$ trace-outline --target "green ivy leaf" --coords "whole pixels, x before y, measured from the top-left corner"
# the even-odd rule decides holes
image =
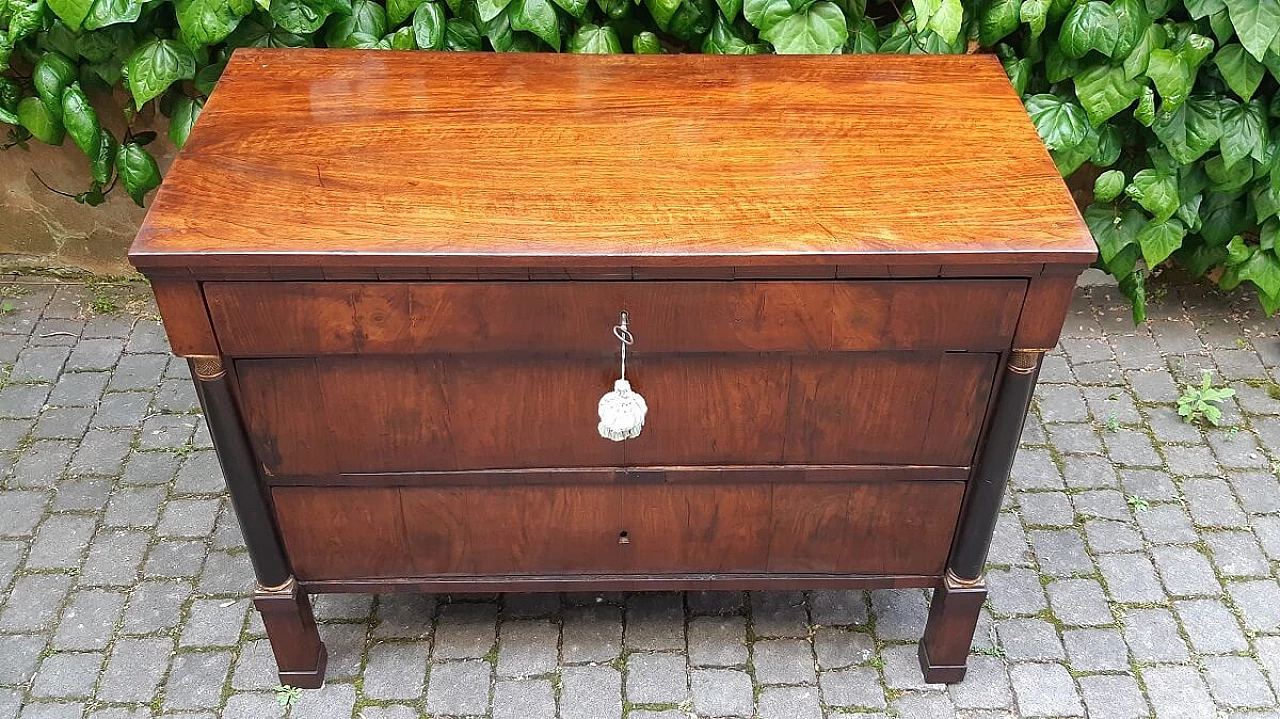
[[[581,19],[588,5],[588,0],[552,0],[567,13],[571,16],[576,18]]]
[[[82,28],[84,20],[88,16],[93,0],[46,0],[47,6],[73,31],[78,31]]]
[[[454,51],[478,51],[482,48],[481,36],[477,27],[471,21],[461,18],[451,18],[445,22],[445,48]]]
[[[814,3],[807,11],[794,14],[760,34],[761,38],[770,42],[779,54],[830,54],[842,46],[847,38],[847,27],[843,13],[834,3],[822,0]]]
[[[18,105],[15,113],[20,124],[37,139],[49,145],[61,145],[65,136],[65,131],[59,117],[52,114],[41,100],[36,97],[26,97]]]
[[[1176,177],[1169,173],[1153,169],[1145,169],[1136,173],[1131,183],[1126,189],[1126,194],[1155,216],[1155,221],[1163,223],[1172,217],[1180,202]]]
[[[1148,223],[1138,233],[1136,239],[1148,268],[1155,268],[1181,247],[1186,234],[1186,229],[1178,219],[1169,219],[1165,221],[1153,221]]]
[[[1224,0],[1184,0],[1184,5],[1192,18],[1198,20],[1226,9],[1226,5]]]
[[[358,34],[363,34],[376,39],[381,38],[387,33],[387,20],[383,6],[370,0],[352,0],[352,13],[345,15],[337,15],[329,17],[325,34],[325,44],[329,47],[346,47],[350,48],[359,46],[352,36]]]
[[[705,54],[736,55],[755,54],[757,50],[756,46],[750,43],[722,16],[717,16],[710,31],[704,39],[701,48]]]
[[[716,0],[718,6],[724,18],[730,22],[734,21],[742,11],[743,5],[743,0]]]
[[[532,32],[553,48],[559,51],[560,45],[559,20],[557,16],[555,6],[548,0],[514,0],[511,13],[511,24],[513,29]]]
[[[1265,71],[1262,63],[1246,52],[1242,45],[1235,43],[1223,47],[1213,59],[1229,88],[1244,100],[1249,101],[1260,84]]]
[[[289,47],[296,48],[314,46],[309,36],[294,34],[277,25],[270,16],[263,16],[256,13],[242,20],[226,41],[229,47],[263,47],[280,48]],[[210,81],[216,81],[216,76],[210,77],[208,73],[212,73],[209,66],[198,72],[196,78],[196,85],[203,93],[211,91]]]
[[[1130,208],[1118,213],[1110,207],[1094,205],[1086,208],[1083,216],[1099,248],[1099,254],[1105,266],[1117,276],[1127,275],[1131,272],[1139,252],[1135,244],[1138,231],[1146,224],[1146,218],[1136,209]],[[1125,252],[1129,248],[1133,248],[1132,252]]]
[[[0,123],[7,124],[13,126],[20,126],[21,124],[20,120],[15,112],[2,107],[0,107]]]
[[[280,27],[289,33],[304,35],[314,32],[320,28],[331,14],[335,12],[346,14],[351,12],[350,0],[270,0],[270,16]]]
[[[1277,238],[1280,237],[1280,219],[1272,217],[1265,222],[1262,226],[1259,233],[1259,247],[1264,250],[1274,251],[1277,245]]]
[[[1126,184],[1124,172],[1117,170],[1109,170],[1101,174],[1095,179],[1094,188],[1095,199],[1099,202],[1110,202],[1116,199],[1123,191]]]
[[[930,19],[928,27],[946,42],[954,42],[959,35],[963,25],[964,9],[960,0],[942,0],[941,5]]]
[[[1116,126],[1111,124],[1105,124],[1097,130],[1098,143],[1096,149],[1090,158],[1090,162],[1097,167],[1101,168],[1110,166],[1118,160],[1122,150],[1123,141]]]
[[[446,19],[444,9],[437,2],[425,2],[414,11],[412,25],[415,40],[418,47],[425,50],[438,50],[444,47]]]
[[[505,10],[510,4],[512,0],[477,0],[476,5],[476,11],[479,18],[482,22],[487,22],[495,18]],[[390,5],[388,5],[388,18],[390,21]],[[394,20],[391,24],[397,24]]]
[[[79,83],[73,83],[63,91],[61,118],[67,133],[86,156],[92,159],[98,155],[101,142],[100,126],[97,113],[81,89]]]
[[[389,25],[394,27],[399,25],[412,16],[419,6],[427,0],[387,0],[386,7],[386,14]],[[483,19],[485,6],[500,3],[501,7],[497,11],[492,13],[494,16],[509,4],[511,0],[480,0],[477,4],[477,8]]]
[[[1246,245],[1241,235],[1235,235],[1226,246],[1227,252],[1227,256],[1224,264],[1228,266],[1243,264],[1252,256],[1254,250]]]
[[[1076,94],[1087,113],[1091,122],[1096,127],[1130,105],[1141,97],[1143,90],[1143,85],[1137,81],[1126,78],[1123,68],[1104,64],[1098,64],[1083,71],[1074,78]]]
[[[1035,40],[1042,34],[1046,27],[1049,9],[1051,4],[1050,0],[1023,0],[1019,12],[1021,22],[1027,24],[1030,31],[1031,39]]]
[[[91,158],[91,172],[94,182],[99,185],[107,184],[113,172],[118,144],[113,134],[105,128],[99,128],[100,136],[97,155]]]
[[[1244,158],[1251,156],[1255,159],[1261,160],[1264,155],[1268,139],[1268,128],[1265,109],[1260,101],[1241,103],[1232,101],[1222,112],[1222,133],[1220,144],[1224,163],[1229,168]]]
[[[205,102],[204,98],[195,99],[184,96],[178,100],[171,118],[168,130],[168,136],[176,147],[181,148],[185,145],[190,133],[203,109]]]
[[[1230,19],[1241,44],[1256,59],[1261,61],[1267,50],[1280,32],[1280,0],[1225,0]]]
[[[1090,0],[1075,5],[1064,20],[1059,37],[1059,43],[1066,57],[1080,59],[1093,49],[1109,58],[1115,49],[1120,36],[1120,25],[1118,16],[1111,6],[1099,0]]]
[[[1017,29],[1020,21],[1021,0],[989,0],[984,6],[979,16],[978,39],[980,44],[987,47],[992,46]]]
[[[1135,48],[1143,36],[1146,29],[1152,26],[1151,16],[1148,12],[1143,0],[1113,0],[1112,7],[1116,14],[1119,24],[1119,34],[1112,53],[1112,58],[1120,58],[1127,57]]]
[[[1253,282],[1263,293],[1272,297],[1280,296],[1280,261],[1273,251],[1258,251],[1253,253],[1249,260],[1241,266],[1239,273],[1241,279]]]
[[[186,40],[196,46],[211,45],[221,42],[234,30],[241,20],[242,14],[237,10],[245,10],[245,15],[250,8],[235,6],[228,0],[173,0],[176,18]]]
[[[1145,276],[1143,272],[1131,272],[1121,277],[1119,281],[1119,289],[1130,301],[1132,318],[1135,325],[1140,325],[1146,321],[1145,303],[1146,299],[1145,288]]]
[[[119,175],[127,193],[139,207],[143,206],[144,196],[160,184],[160,174],[156,161],[149,152],[135,142],[129,142],[120,146],[117,155],[116,164]]]
[[[137,21],[143,8],[143,2],[139,0],[94,0],[89,12],[84,21],[83,26],[84,30],[95,30],[109,26]]]
[[[1133,114],[1136,120],[1143,125],[1149,127],[1153,125],[1156,114],[1154,91],[1148,86],[1143,88],[1143,93]]]
[[[1164,48],[1151,51],[1147,72],[1161,96],[1161,112],[1169,112],[1181,105],[1187,98],[1191,88],[1193,79],[1189,68],[1182,56]]]
[[[1218,142],[1222,135],[1221,108],[1217,98],[1192,97],[1172,112],[1159,114],[1151,126],[1153,131],[1173,157],[1181,164],[1190,164],[1198,159]]]
[[[661,45],[656,35],[651,32],[646,31],[637,34],[632,38],[633,52],[636,54],[660,54],[662,51]]]
[[[137,48],[125,62],[130,90],[138,110],[148,101],[160,95],[173,83],[181,80],[194,78],[196,67],[195,57],[187,46],[179,41],[164,39],[157,39],[146,43]]]
[[[876,53],[880,46],[880,36],[873,20],[863,17],[850,24],[848,38],[842,51],[847,54],[869,54]]]
[[[1051,42],[1045,58],[1045,71],[1046,79],[1051,83],[1058,83],[1073,77],[1085,68],[1085,64],[1080,60],[1069,58],[1062,52],[1058,44]]]
[[[914,14],[914,20],[913,24],[916,32],[922,32],[928,27],[933,15],[942,6],[942,0],[911,0],[911,7]]]
[[[1083,109],[1071,101],[1049,94],[1041,94],[1028,97],[1025,102],[1026,108],[1042,140],[1048,149],[1053,150],[1072,148],[1082,143],[1089,133],[1088,119]]]
[[[1154,50],[1163,48],[1167,42],[1167,33],[1161,25],[1148,25],[1142,33],[1136,45],[1123,62],[1126,78],[1134,79],[1146,73],[1149,63],[1150,55]]]
[[[1238,193],[1213,192],[1208,194],[1201,210],[1201,235],[1207,243],[1214,245],[1225,245],[1233,235],[1242,233],[1251,223],[1252,219],[1248,211],[1247,204]]]
[[[607,26],[598,26],[589,23],[581,26],[570,39],[568,47],[570,52],[586,54],[617,54],[622,52],[621,42],[614,28]]]
[[[61,118],[63,92],[75,78],[75,64],[59,52],[47,52],[42,55],[33,68],[31,79],[37,94],[52,116]]]
[[[1197,71],[1199,67],[1212,53],[1215,46],[1213,39],[1194,33],[1190,33],[1170,47],[1183,58],[1193,73]]]
[[[771,29],[776,25],[791,15],[793,11],[787,0],[744,0],[743,5],[744,16],[751,25],[762,31]],[[663,23],[658,13],[654,13],[655,20],[659,22],[660,28]],[[661,4],[662,0],[647,0],[647,2],[657,1]]]

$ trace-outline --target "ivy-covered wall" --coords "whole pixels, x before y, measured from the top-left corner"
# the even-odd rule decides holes
[[[997,52],[1062,173],[1097,179],[1085,217],[1100,247],[1101,265],[1116,276],[1141,319],[1147,277],[1173,262],[1227,289],[1250,286],[1270,314],[1280,308],[1280,161],[1275,120],[1280,117],[1280,0],[440,0],[0,0],[0,122],[10,125],[4,163],[27,161],[13,148],[70,141],[83,152],[83,182],[70,193],[81,204],[98,205],[113,192],[126,194],[141,206],[161,174],[149,146],[156,134],[137,130],[133,117],[143,107],[155,107],[167,120],[167,137],[181,147],[232,49],[241,46],[317,46],[390,49],[671,53],[930,53]],[[106,129],[100,98],[114,92],[129,99],[116,131]]]

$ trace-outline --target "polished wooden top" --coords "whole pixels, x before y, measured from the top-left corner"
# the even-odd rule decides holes
[[[1096,251],[1086,227],[995,56],[638,56],[237,49],[192,135],[161,187],[129,256],[141,268],[370,266],[425,267],[697,266],[1026,263],[1085,265]]]

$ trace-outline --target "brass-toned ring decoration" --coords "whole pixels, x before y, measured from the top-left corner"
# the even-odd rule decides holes
[[[1044,350],[1014,349],[1010,354],[1007,366],[1010,371],[1019,374],[1028,375],[1034,372],[1042,355],[1044,354]]]
[[[220,357],[216,356],[192,356],[188,358],[194,363],[196,377],[200,380],[205,381],[212,381],[222,378],[226,374],[224,365]]]

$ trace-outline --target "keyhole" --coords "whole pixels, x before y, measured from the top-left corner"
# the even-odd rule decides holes
[[[618,539],[618,543],[622,545],[630,544],[630,541],[628,531],[624,530],[619,532]]]

